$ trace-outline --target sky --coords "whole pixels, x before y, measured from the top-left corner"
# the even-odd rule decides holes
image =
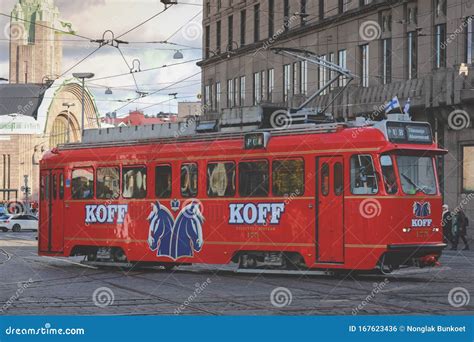
[[[98,108],[101,115],[116,110],[119,116],[124,116],[131,110],[139,109],[150,115],[162,112],[177,112],[177,101],[196,101],[200,90],[200,69],[195,63],[201,58],[202,32],[202,0],[184,0],[143,25],[120,38],[130,44],[121,44],[119,49],[109,46],[104,46],[71,70],[67,71],[98,47],[98,43],[92,43],[85,39],[69,35],[63,35],[63,52],[62,71],[65,77],[71,76],[73,72],[92,72],[96,75],[88,84],[95,97]],[[76,34],[93,39],[101,39],[106,30],[112,30],[116,37],[148,19],[165,8],[159,0],[53,0],[59,10],[61,20],[71,22]],[[9,18],[0,15],[0,77],[8,78],[9,62],[9,53],[8,34]],[[12,9],[19,0],[0,0],[0,13],[10,15]],[[156,93],[137,100],[127,105],[126,100],[137,98],[136,87],[133,76],[135,76],[140,92]],[[172,58],[176,49],[180,49],[185,58],[177,60]],[[181,44],[187,47],[168,44],[154,44],[148,42],[165,40],[177,44]],[[179,65],[148,71],[143,70],[176,63],[184,63]],[[139,63],[141,72],[131,73],[125,61],[137,69]],[[178,84],[172,84],[196,73],[196,75]],[[106,87],[111,87],[112,95],[105,95]],[[177,99],[172,99],[171,93],[177,93]],[[109,78],[103,78],[121,74],[125,75]],[[104,37],[109,38],[110,33]]]

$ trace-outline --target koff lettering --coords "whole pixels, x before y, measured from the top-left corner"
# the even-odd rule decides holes
[[[255,224],[260,225],[270,224],[274,225],[280,223],[281,215],[285,210],[285,203],[260,203],[256,204],[252,203],[237,203],[229,204],[229,224],[246,224],[251,225]]]
[[[124,222],[125,216],[128,210],[128,205],[125,204],[121,205],[85,205],[86,214],[85,223],[114,223],[121,224]]]

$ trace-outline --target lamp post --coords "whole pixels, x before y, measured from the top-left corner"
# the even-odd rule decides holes
[[[77,78],[82,80],[82,105],[81,124],[81,137],[83,136],[84,130],[84,115],[85,107],[84,109],[85,95],[85,80],[86,78],[89,79],[93,77],[94,77],[94,73],[73,73],[73,77]]]
[[[67,132],[67,143],[71,142],[70,141],[70,115],[69,108],[73,106],[75,106],[75,104],[70,102],[63,103],[63,106],[66,107],[67,107],[67,125],[68,123]]]

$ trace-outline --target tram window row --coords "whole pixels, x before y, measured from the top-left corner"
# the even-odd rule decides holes
[[[147,180],[147,168],[143,166],[124,166],[120,169],[117,165],[110,167],[97,167],[94,174],[94,168],[88,167],[74,168],[72,172],[72,199],[117,199],[121,196],[125,199],[142,199],[147,197],[147,184],[151,185]],[[258,160],[254,161],[243,161],[238,164],[236,173],[236,162],[230,161],[208,162],[206,168],[206,192],[208,197],[235,197],[237,186],[240,197],[266,197],[270,194],[269,162],[265,160]],[[274,196],[302,196],[304,192],[304,159],[295,159],[273,160],[271,169],[272,175],[271,191]],[[195,198],[198,193],[199,176],[197,163],[183,163],[180,167],[180,193],[182,198]],[[154,181],[154,194],[156,198],[169,198],[173,196],[173,165],[164,164],[155,166]],[[238,175],[238,183],[235,181]]]

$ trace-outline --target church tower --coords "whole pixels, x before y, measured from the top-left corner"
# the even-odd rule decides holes
[[[62,23],[58,20],[59,14],[58,8],[54,5],[53,0],[20,0],[15,6],[11,14],[10,29],[10,74],[9,72],[10,83],[43,83],[47,79],[53,79],[61,74],[62,46],[60,32],[56,31],[50,28],[63,30],[61,28]]]

